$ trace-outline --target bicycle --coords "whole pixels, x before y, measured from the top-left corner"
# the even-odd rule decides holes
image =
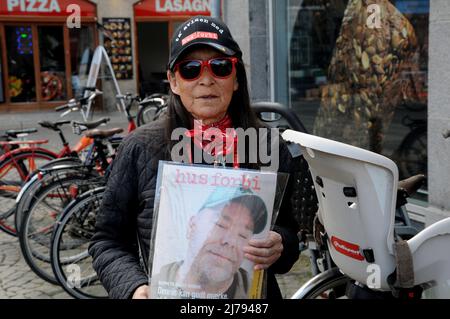
[[[405,178],[412,175],[421,173],[422,174],[427,174],[427,123],[425,119],[412,119],[408,116],[405,116],[402,120],[402,124],[410,129],[410,131],[405,137],[395,152],[393,156],[398,164],[399,170],[400,178]]]
[[[168,96],[164,94],[155,93],[139,101],[139,109],[137,115],[137,122],[138,126],[144,125],[159,118],[166,111],[168,100]]]
[[[41,181],[43,182],[43,173],[41,170],[39,178],[30,179],[30,181],[23,186],[25,189],[19,193],[16,199],[17,207],[15,217],[15,229],[20,231],[20,225],[23,218],[23,212],[26,212],[29,208],[31,204],[30,198],[33,198],[33,194],[39,189]],[[62,117],[71,112],[80,111],[83,115],[87,110],[88,101],[103,93],[95,88],[84,88],[94,91],[89,97],[86,97],[79,100],[72,99],[66,104],[55,108],[56,111],[63,111]],[[134,100],[133,94],[128,94],[126,95],[117,95],[116,98],[121,102],[129,102],[125,106],[125,110],[128,123],[128,134],[136,128],[136,126],[134,119],[130,113],[130,109]],[[74,133],[79,135],[84,131],[88,129],[94,129],[101,125],[109,121],[109,118],[91,122],[83,122],[71,121]],[[58,160],[54,160],[42,168],[59,167],[57,166],[66,165],[66,169],[71,169],[70,166],[75,165],[79,165],[83,162],[79,160],[72,162],[62,159]],[[112,138],[111,141],[112,148],[117,148],[119,143],[121,142],[121,138]],[[86,138],[92,146],[92,138],[83,137],[82,140]],[[63,167],[59,168],[58,172],[63,171]]]
[[[92,155],[93,149],[92,139],[83,136],[80,141],[86,145],[87,149],[82,149],[87,151],[86,155],[82,157],[68,157],[58,158],[50,161],[31,174],[26,183],[21,187],[20,191],[15,199],[15,211],[13,212],[14,222],[13,230],[15,235],[20,232],[21,222],[24,212],[26,212],[34,199],[35,199],[34,195],[40,188],[54,180],[54,176],[65,170],[75,170],[71,174],[76,174],[77,170],[82,164],[84,162],[89,161]],[[98,121],[85,123],[83,122],[72,121],[71,125],[75,134],[81,135],[83,131],[96,128],[101,125],[108,123],[110,118],[104,118]],[[121,139],[117,140],[112,140],[112,145],[117,146]]]
[[[100,208],[105,187],[99,187],[88,191],[79,196],[68,205],[61,214],[57,222],[51,239],[50,258],[53,272],[58,282],[63,288],[68,293],[75,298],[80,299],[90,299],[107,298],[107,293],[99,281],[96,273],[92,267],[92,259],[88,252],[88,246],[95,230],[95,218]],[[79,274],[78,278],[73,276],[74,269]]]
[[[75,158],[82,152],[93,142],[90,138],[82,137],[72,150],[70,146],[61,130],[61,126],[71,123],[70,121],[62,121],[54,122],[45,121],[38,123],[43,127],[54,131],[58,133],[62,144],[62,149],[57,153],[39,146],[48,143],[48,139],[36,140],[11,140],[19,136],[24,137],[28,134],[37,132],[37,129],[16,130],[6,131],[7,138],[3,141],[0,141],[0,145],[5,153],[0,156],[0,198],[2,201],[2,209],[0,215],[0,229],[13,236],[16,236],[16,230],[12,221],[15,211],[15,199],[23,186],[31,177],[38,167],[49,167],[66,163],[80,162]],[[56,108],[61,110],[66,108],[74,109],[83,108],[85,104],[94,99],[98,92],[95,92],[87,97],[79,100],[72,99],[66,104]],[[108,122],[110,120],[105,118],[89,124],[92,128]],[[73,121],[74,125],[82,126],[84,123]],[[56,159],[61,159],[58,161],[53,161]]]
[[[107,151],[111,149],[111,143],[106,141],[114,135],[123,131],[122,129],[100,130],[86,131],[86,136],[94,139],[92,157],[89,161],[77,166],[64,166],[42,171],[48,176],[47,183],[41,183],[33,195],[33,199],[29,201],[30,207],[22,213],[22,218],[19,229],[19,238],[21,250],[25,260],[32,270],[41,278],[51,283],[57,283],[50,266],[50,240],[54,225],[59,215],[72,199],[76,198],[78,194],[104,184],[103,176],[109,164],[112,154]]]
[[[343,297],[363,299],[418,298],[427,297],[450,298],[450,289],[448,281],[450,274],[450,254],[440,255],[436,253],[448,251],[450,241],[450,218],[446,218],[403,240],[394,230],[397,199],[398,169],[394,162],[383,156],[342,143],[294,131],[285,131],[283,138],[300,146],[304,155],[310,166],[320,207],[318,216],[323,228],[320,236],[327,245],[331,257],[337,267],[316,276],[296,293],[292,298],[321,297],[328,290],[341,289],[345,286],[345,294],[338,296]],[[414,182],[405,185],[413,190],[419,186]]]
[[[27,184],[27,191],[20,196],[16,216],[16,224],[23,254],[26,261],[35,273],[43,279],[53,283],[58,283],[49,269],[49,252],[50,244],[49,235],[54,226],[56,219],[70,201],[77,196],[70,196],[74,185],[77,190],[77,195],[91,189],[96,177],[93,163],[98,162],[97,172],[103,175],[108,167],[109,159],[113,157],[115,147],[111,147],[113,142],[118,147],[117,139],[112,136],[123,131],[122,129],[114,129],[106,131],[94,130],[86,132],[86,136],[94,140],[91,157],[80,166],[67,165],[44,171],[40,169],[40,174],[45,174]],[[137,97],[131,94],[115,96],[125,107],[128,123],[128,132],[133,131],[136,127],[134,120],[130,113],[130,108]],[[79,109],[69,104],[58,108],[58,110],[69,112]],[[46,202],[55,198],[57,202],[53,207]],[[41,213],[40,207],[45,207],[51,208],[52,213],[47,212],[44,208]],[[43,227],[33,225],[39,224],[42,220],[46,221]],[[37,228],[38,238],[35,233]]]

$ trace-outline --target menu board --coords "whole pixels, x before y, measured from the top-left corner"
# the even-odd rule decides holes
[[[103,25],[107,32],[107,36],[104,37],[104,46],[110,58],[115,75],[117,80],[129,79],[133,79],[133,67],[131,23],[129,18],[103,18]]]

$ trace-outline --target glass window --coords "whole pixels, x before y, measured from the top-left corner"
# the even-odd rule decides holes
[[[141,96],[149,95],[156,92],[164,92],[164,85],[166,77],[166,70],[167,58],[169,55],[169,45],[168,41],[169,35],[169,26],[168,22],[143,22],[137,24],[138,39],[146,39],[150,33],[153,36],[152,41],[138,41],[139,63],[139,72],[140,86],[139,91]],[[154,43],[158,43],[158,50],[155,50]]]
[[[66,75],[63,27],[59,26],[38,26],[40,60],[41,72],[41,88],[42,99],[43,101],[66,100]]]
[[[7,57],[8,69],[8,86],[9,94],[11,98],[11,102],[29,102],[36,101],[36,92],[35,77],[33,55],[33,41],[32,30],[30,26],[5,26],[5,33]]]
[[[304,122],[308,130],[319,136],[341,141],[385,155],[396,161],[402,178],[427,171],[427,85],[429,0],[399,0],[395,1],[381,0],[370,2],[377,4],[379,11],[370,12],[362,0],[288,0],[288,18],[289,86],[290,104]]]
[[[71,59],[71,62],[70,60],[72,73],[71,78],[73,94],[76,96],[82,95],[82,87],[85,86],[89,73],[90,65],[95,48],[94,31],[93,26],[83,26],[80,28],[69,29]]]

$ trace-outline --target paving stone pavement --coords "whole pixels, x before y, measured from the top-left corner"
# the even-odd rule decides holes
[[[10,236],[0,231],[0,299],[67,299],[71,298],[61,287],[48,283],[37,276],[27,265],[21,254],[18,239]],[[310,277],[309,262],[307,255],[302,255],[290,272],[284,275],[278,275],[277,278],[284,298],[290,298],[295,291]]]
[[[18,239],[10,236],[0,231],[0,299],[66,299],[71,298],[61,287],[48,283],[39,277],[30,269],[21,255]]]

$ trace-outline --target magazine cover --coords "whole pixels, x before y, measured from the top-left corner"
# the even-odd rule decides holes
[[[162,162],[159,167],[157,188],[158,192],[155,199],[155,218],[152,236],[150,264],[150,297],[161,299],[238,299],[257,298],[261,296],[262,282],[262,271],[253,272],[253,263],[245,259],[243,248],[253,238],[265,238],[271,227],[272,216],[277,188],[277,173],[238,169],[219,168],[210,166],[182,165],[177,163]]]

